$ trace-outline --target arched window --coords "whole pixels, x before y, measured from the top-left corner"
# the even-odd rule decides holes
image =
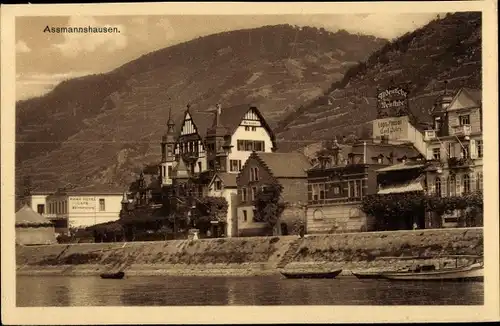
[[[435,191],[437,196],[440,197],[441,197],[441,179],[438,177],[436,177],[435,180]]]
[[[470,193],[471,188],[470,187],[470,178],[468,174],[465,174],[463,177],[463,190],[464,194]]]
[[[452,175],[448,177],[448,183],[449,195],[452,196],[456,196],[456,179],[454,175]]]

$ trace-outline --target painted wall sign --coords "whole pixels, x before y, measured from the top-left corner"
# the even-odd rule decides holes
[[[377,118],[395,117],[404,116],[408,115],[408,91],[401,87],[392,87],[385,90],[381,91],[377,94]]]
[[[81,210],[88,211],[95,210],[96,206],[95,199],[96,201],[95,197],[70,197],[70,206],[72,210]]]
[[[403,117],[399,117],[380,119],[373,121],[373,137],[379,137],[384,136],[390,139],[396,140],[399,139],[406,139],[408,136],[408,117],[404,116]]]

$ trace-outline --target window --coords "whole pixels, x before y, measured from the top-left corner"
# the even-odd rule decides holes
[[[450,142],[448,144],[448,157],[451,158],[455,157],[454,152],[454,144]]]
[[[383,164],[383,157],[379,157],[381,156],[377,157],[377,163],[379,164]]]
[[[325,184],[323,183],[318,185],[319,191],[319,199],[321,200],[325,199]]]
[[[201,162],[197,162],[198,167],[198,171],[201,172],[202,172],[202,163]]]
[[[251,188],[251,200],[254,201],[256,197],[257,191],[257,186],[256,188],[255,186]]]
[[[45,205],[43,204],[38,204],[37,207],[37,212],[40,214],[44,214],[45,212]]]
[[[247,222],[247,211],[245,210],[243,210],[243,221],[246,222]]]
[[[448,182],[449,195],[452,196],[456,196],[456,179],[453,175],[449,177]]]
[[[214,188],[216,191],[221,190],[222,190],[222,184],[220,180],[218,180],[214,182]]]
[[[252,127],[251,129],[252,131],[256,131],[256,127]]]
[[[258,213],[257,210],[253,210],[252,222],[258,221],[257,220]]]
[[[464,194],[470,193],[470,178],[468,174],[465,174],[463,178],[463,188]]]
[[[470,153],[469,149],[469,145],[467,144],[463,144],[462,147],[462,152],[461,154],[463,158],[469,158],[469,153]]]
[[[482,140],[477,140],[476,142],[477,152],[477,156],[480,158],[484,157],[483,156],[483,144]]]
[[[265,145],[264,141],[244,140],[238,140],[237,143],[237,147],[238,151],[252,151],[261,152],[265,151]]]
[[[230,160],[230,171],[233,172],[239,172],[241,169],[241,160]]]
[[[339,195],[340,193],[340,187],[338,186],[334,186],[333,188],[333,192],[335,195]]]
[[[250,127],[249,126],[245,126],[245,131],[249,131],[250,129]]]
[[[438,197],[442,196],[441,195],[441,179],[438,177],[436,177],[435,182],[435,192]]]
[[[167,175],[170,179],[172,176],[172,166],[168,166],[168,175]]]
[[[258,167],[251,167],[250,172],[250,181],[258,181],[259,179],[259,171]]]
[[[440,160],[440,148],[433,148],[432,152],[433,154],[433,159],[436,160]]]
[[[483,189],[483,173],[481,172],[480,171],[477,175],[477,189],[478,191],[482,191]]]
[[[470,125],[470,116],[468,115],[462,115],[460,116],[459,117],[459,121],[460,125]]]
[[[105,199],[99,199],[99,211],[105,211]]]
[[[242,188],[241,197],[242,202],[246,202],[247,200],[247,188]]]

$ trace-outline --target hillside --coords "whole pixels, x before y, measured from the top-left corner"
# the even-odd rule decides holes
[[[288,24],[222,33],[200,38],[147,54],[109,73],[78,78],[63,82],[47,95],[17,103],[16,130],[16,178],[19,186],[26,175],[30,175],[35,188],[52,189],[69,183],[83,185],[108,183],[123,186],[132,181],[134,170],[146,164],[157,163],[160,158],[159,141],[166,128],[167,113],[170,107],[177,118],[189,102],[196,109],[203,110],[218,102],[224,106],[256,102],[273,125],[299,105],[308,103],[326,91],[332,82],[341,80],[347,69],[366,59],[369,55],[383,46],[388,41],[369,36],[352,35],[344,31],[333,33],[320,29],[307,27],[299,28]]]
[[[410,92],[410,109],[415,117],[421,122],[428,122],[430,110],[436,97],[444,88],[444,81],[448,81],[447,89],[457,90],[461,87],[481,88],[482,51],[481,44],[481,13],[454,13],[441,19],[437,18],[422,28],[406,34],[381,48],[370,56],[368,60],[349,69],[342,80],[332,84],[328,92],[306,105],[299,107],[282,120],[277,130],[278,138],[299,143],[310,143],[311,141],[356,133],[363,138],[371,135],[371,127],[365,123],[376,118],[376,103],[375,99],[377,87],[383,88],[392,83],[408,85]]]

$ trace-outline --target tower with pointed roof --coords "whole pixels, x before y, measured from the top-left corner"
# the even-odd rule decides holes
[[[446,131],[448,127],[447,124],[448,119],[447,118],[447,109],[452,101],[454,93],[448,92],[447,85],[448,81],[444,81],[444,89],[442,94],[437,97],[433,107],[431,111],[431,115],[433,120],[433,128],[436,132],[438,136],[442,136]]]
[[[162,153],[160,167],[159,165],[161,185],[164,186],[172,184],[172,173],[175,162],[175,151],[174,153],[176,139],[175,138],[175,124],[171,116],[171,110],[170,108],[167,124],[167,129],[166,133],[162,136],[161,149]]]
[[[211,127],[207,131],[206,142],[209,149],[207,155],[208,167],[216,171],[227,172],[227,158],[229,153],[230,145],[230,135],[228,135],[228,130],[222,125],[221,120],[222,109],[220,104],[216,104],[216,109],[214,113],[214,119]]]

